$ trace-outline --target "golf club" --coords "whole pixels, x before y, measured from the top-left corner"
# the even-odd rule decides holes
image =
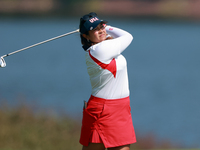
[[[79,30],[78,28],[77,30],[75,30],[71,32],[63,34],[59,36],[57,36],[53,38],[40,42],[24,48],[18,50],[7,54],[2,56],[1,55],[0,63],[0,67],[6,67],[6,63],[4,59],[4,57],[6,57],[19,52],[23,51],[36,46],[43,44],[56,39],[69,35],[80,31]]]

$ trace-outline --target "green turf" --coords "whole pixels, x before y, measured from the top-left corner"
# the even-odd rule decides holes
[[[24,105],[18,107],[14,109],[7,107],[1,105],[0,112],[0,150],[81,150],[82,146],[79,143],[79,138],[80,134],[81,124],[65,115],[59,118],[51,115],[50,116],[47,110],[45,113],[33,113],[32,109]],[[168,149],[173,150],[200,150],[198,149],[170,149],[175,147],[166,140],[164,141],[156,142],[156,137],[150,134],[144,137],[137,136],[137,141],[139,141],[131,146],[131,150],[147,149],[156,150],[164,150]]]

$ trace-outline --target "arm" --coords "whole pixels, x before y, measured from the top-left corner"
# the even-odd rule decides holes
[[[110,61],[114,58],[122,53],[130,44],[133,38],[131,34],[121,29],[115,27],[107,26],[106,28],[107,34],[111,35],[114,39],[108,40],[106,40],[93,46],[92,50],[91,51],[91,55],[93,55],[93,56],[101,61],[106,62]]]

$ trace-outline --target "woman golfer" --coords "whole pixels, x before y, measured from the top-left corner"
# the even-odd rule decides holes
[[[83,47],[86,52],[86,60],[87,68],[91,83],[92,89],[91,96],[89,100],[85,105],[83,111],[83,116],[81,132],[80,142],[83,146],[83,150],[105,150],[106,148],[109,150],[129,150],[131,144],[136,142],[136,139],[130,110],[129,87],[127,71],[127,63],[125,58],[121,54],[130,44],[133,38],[132,35],[125,31],[115,27],[107,26],[105,21],[100,20],[95,13],[91,13],[83,16],[80,20],[80,25],[79,27],[81,35],[81,40]]]

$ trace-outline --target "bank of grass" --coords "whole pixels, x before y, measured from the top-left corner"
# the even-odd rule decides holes
[[[81,149],[81,145],[78,143],[80,131],[80,125],[75,121],[66,116],[61,117],[63,118],[52,117],[47,114],[40,114],[34,113],[29,107],[25,106],[21,106],[14,109],[10,109],[6,107],[0,109],[0,149],[3,150],[61,150],[75,150]]]
[[[62,117],[56,117],[48,114],[47,112],[43,113],[36,113],[29,107],[25,105],[21,105],[17,107],[13,108],[3,105],[1,105],[0,112],[0,150],[81,150],[82,146],[79,143],[79,139],[81,124],[65,115],[62,115]],[[157,143],[155,139],[157,139],[151,135],[143,137],[137,137],[138,143],[131,145],[131,150],[142,149],[152,149],[157,148],[155,149],[161,148],[163,149],[172,148],[172,145],[168,141],[164,141]]]

